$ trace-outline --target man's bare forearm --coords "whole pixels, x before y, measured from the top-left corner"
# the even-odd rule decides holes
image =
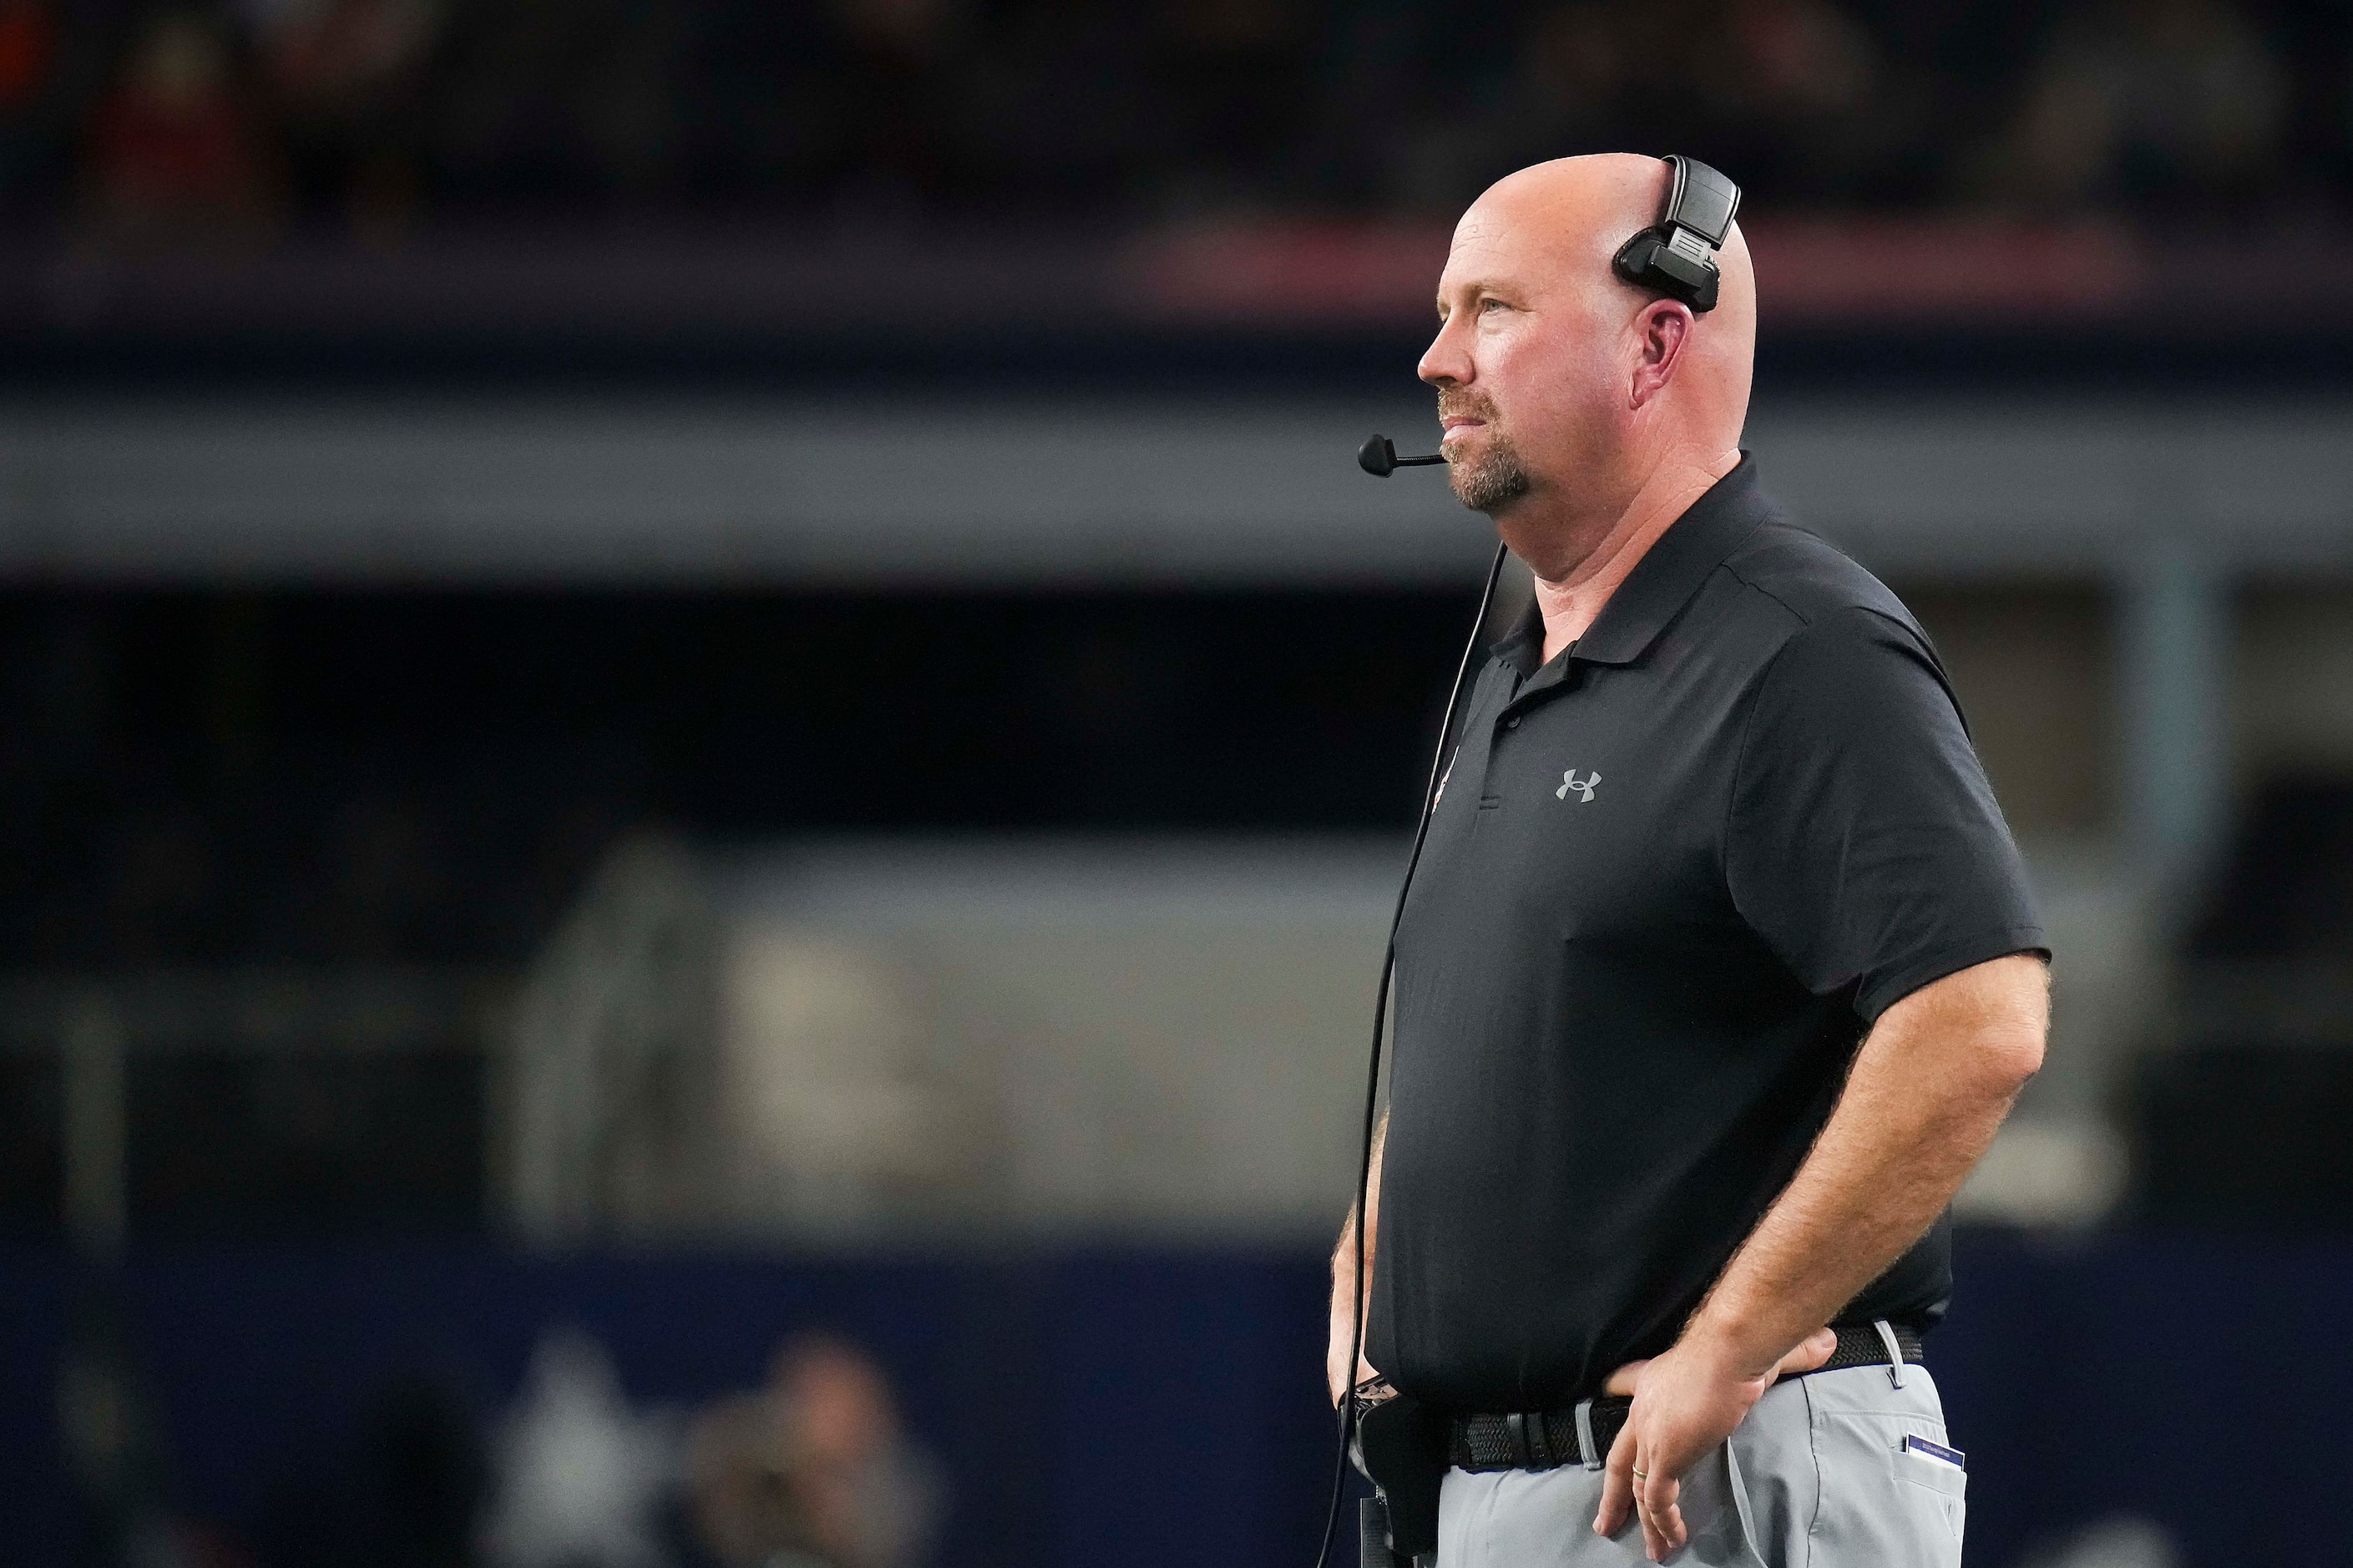
[[[1384,1113],[1375,1130],[1366,1195],[1366,1206],[1363,1227],[1366,1261],[1365,1275],[1369,1279],[1377,1242],[1381,1168],[1388,1117]],[[1356,1276],[1355,1262],[1356,1252],[1356,1209],[1353,1202],[1339,1236],[1333,1259],[1334,1299],[1333,1310],[1336,1321],[1347,1310],[1347,1293]]]
[[[1889,1008],[1861,1047],[1841,1096],[1809,1157],[1727,1267],[1684,1332],[1725,1346],[1734,1364],[1762,1372],[1838,1311],[1927,1230],[1987,1148],[2022,1084],[2041,1066],[2047,1016],[2047,973],[2039,959],[2021,955],[1980,964],[1923,988]]]
[[[1356,1319],[1353,1292],[1358,1277],[1356,1268],[1357,1213],[1352,1203],[1333,1257],[1327,1375],[1335,1402],[1345,1386],[1370,1374],[1370,1367],[1359,1360],[1355,1377],[1346,1376],[1350,1348],[1362,1339]],[[1376,1128],[1371,1154],[1363,1230],[1365,1266],[1362,1275],[1368,1286],[1377,1247],[1381,1165],[1388,1120],[1385,1113]]]

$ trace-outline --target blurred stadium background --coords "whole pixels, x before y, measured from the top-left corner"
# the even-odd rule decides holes
[[[1769,489],[1899,586],[1940,641],[2048,903],[2062,957],[2053,1059],[1964,1199],[1963,1295],[1931,1352],[1976,1478],[1970,1560],[1983,1568],[2353,1562],[2343,1317],[2353,1258],[2353,15],[2319,0],[0,0],[0,1557],[155,1568],[1301,1564],[1318,1524],[1323,1249],[1345,1204],[1364,1016],[1426,748],[1488,536],[1429,479],[1366,480],[1350,459],[1365,432],[1430,433],[1412,369],[1451,216],[1492,176],[1546,154],[1622,146],[1704,156],[1746,184],[1766,331],[1750,437]]]

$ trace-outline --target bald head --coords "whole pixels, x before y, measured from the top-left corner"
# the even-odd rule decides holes
[[[1469,506],[1494,514],[1517,551],[1532,529],[1588,531],[1594,520],[1622,510],[1662,469],[1697,466],[1720,472],[1737,445],[1750,393],[1756,322],[1755,279],[1745,241],[1736,226],[1719,254],[1719,303],[1704,316],[1619,279],[1610,259],[1629,237],[1659,221],[1672,176],[1663,160],[1623,153],[1560,159],[1519,171],[1489,188],[1460,219],[1439,291],[1441,329],[1420,363],[1421,378],[1437,387],[1456,490]]]

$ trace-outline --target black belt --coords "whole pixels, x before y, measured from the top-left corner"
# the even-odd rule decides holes
[[[1451,1418],[1448,1456],[1451,1466],[1469,1471],[1545,1470],[1578,1463],[1599,1468],[1625,1422],[1632,1401],[1624,1396],[1603,1396],[1567,1409],[1501,1415],[1476,1414]],[[1912,1327],[1891,1327],[1901,1361],[1894,1361],[1875,1324],[1836,1327],[1837,1348],[1817,1373],[1858,1367],[1921,1364],[1921,1337]]]

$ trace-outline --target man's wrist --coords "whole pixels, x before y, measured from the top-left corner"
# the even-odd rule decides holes
[[[1730,1376],[1745,1381],[1770,1376],[1778,1367],[1784,1356],[1804,1337],[1802,1332],[1790,1336],[1787,1343],[1770,1342],[1770,1336],[1759,1336],[1755,1318],[1722,1309],[1713,1300],[1691,1318],[1678,1342]]]

